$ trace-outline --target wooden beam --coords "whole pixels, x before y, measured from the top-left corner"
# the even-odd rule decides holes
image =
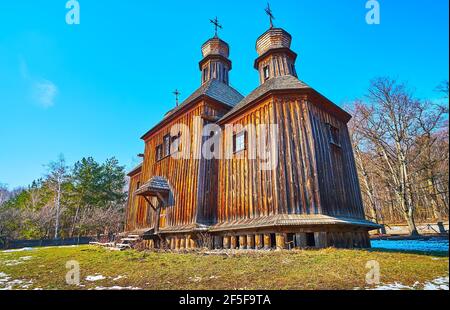
[[[156,212],[156,209],[149,199],[145,196],[143,196],[146,201],[147,201],[151,208],[152,207]]]

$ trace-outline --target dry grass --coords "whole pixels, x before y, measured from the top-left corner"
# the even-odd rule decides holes
[[[92,246],[80,246],[78,247],[38,248],[29,251],[0,253],[0,273],[6,274],[12,280],[22,280],[24,284],[31,280],[28,289],[38,288],[49,289],[88,289],[101,286],[106,287],[118,286],[125,287],[137,287],[145,289],[224,289],[228,290],[241,289],[352,289],[356,287],[365,287],[366,263],[370,260],[378,261],[381,268],[381,282],[386,283],[400,282],[406,285],[413,285],[416,281],[423,282],[448,275],[448,256],[426,255],[376,251],[331,249],[300,251],[237,253],[230,255],[208,255],[204,253],[181,254],[177,253],[138,252],[133,250],[118,252]],[[81,270],[81,286],[70,286],[65,283],[66,268],[65,263],[71,259],[79,262]],[[93,282],[86,281],[87,275],[103,275],[105,279]],[[5,286],[6,280],[2,284],[0,275],[0,287]],[[19,283],[12,288],[23,288]],[[122,278],[114,280],[118,275]]]

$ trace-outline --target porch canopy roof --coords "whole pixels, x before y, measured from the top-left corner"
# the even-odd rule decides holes
[[[135,192],[136,195],[138,195],[146,197],[151,197],[158,196],[158,194],[169,194],[170,190],[169,184],[165,178],[158,176],[154,176],[147,182],[139,187]]]

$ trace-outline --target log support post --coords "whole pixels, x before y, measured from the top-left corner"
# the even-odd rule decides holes
[[[213,236],[214,244],[214,249],[221,249],[222,247],[222,240],[223,240],[221,236]]]
[[[282,233],[277,233],[276,236],[276,249],[279,250],[286,249],[286,234]]]
[[[229,237],[231,238],[230,242],[231,246],[231,249],[236,249],[237,245],[237,237],[233,235],[234,236]]]
[[[314,234],[315,242],[315,246],[318,248],[325,248],[328,246],[327,243],[327,233],[325,232],[315,232]],[[351,247],[353,246],[352,233],[348,233],[350,234],[350,243]]]
[[[260,249],[263,248],[263,238],[261,234],[256,234],[255,237],[255,247],[256,249]]]
[[[296,247],[301,248],[306,248],[307,246],[307,240],[306,233],[296,233],[295,235],[295,239]]]
[[[179,250],[180,248],[180,239],[177,235],[175,238],[175,250]]]
[[[254,249],[255,245],[255,240],[254,235],[247,235],[247,249]]]
[[[246,235],[240,235],[239,238],[239,249],[246,249],[247,240]]]
[[[223,248],[225,249],[229,249],[230,247],[231,237],[229,236],[224,236],[223,239]]]
[[[186,240],[184,236],[182,237],[180,237],[180,249],[185,249],[186,247]]]
[[[263,240],[264,245],[264,249],[270,249],[272,245],[271,244],[271,238],[270,234],[264,234],[263,239],[264,237],[264,242]]]

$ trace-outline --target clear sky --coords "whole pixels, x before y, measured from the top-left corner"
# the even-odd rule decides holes
[[[198,62],[201,58],[200,47],[214,32],[208,20],[217,16],[224,26],[219,36],[230,44],[233,69],[230,75],[231,85],[246,95],[258,85],[257,73],[253,68],[256,38],[266,30],[269,24],[264,12],[266,0],[201,1],[197,0],[130,0],[124,1],[80,0],[80,25],[66,25],[66,0],[1,0],[0,5],[0,183],[7,183],[10,188],[26,185],[43,174],[45,164],[63,153],[70,164],[84,156],[92,156],[100,162],[115,155],[128,169],[139,162],[135,154],[143,151],[143,142],[138,138],[160,120],[175,103],[172,92],[176,87],[182,92],[181,99],[185,98],[201,84]],[[410,83],[420,97],[435,98],[434,88],[442,81],[449,79],[448,0],[380,0],[381,25],[367,25],[365,0],[271,0],[271,6],[276,18],[274,25],[285,29],[293,35],[292,49],[298,53],[297,70],[300,78],[339,105],[363,95],[371,79],[378,76],[390,76]]]

